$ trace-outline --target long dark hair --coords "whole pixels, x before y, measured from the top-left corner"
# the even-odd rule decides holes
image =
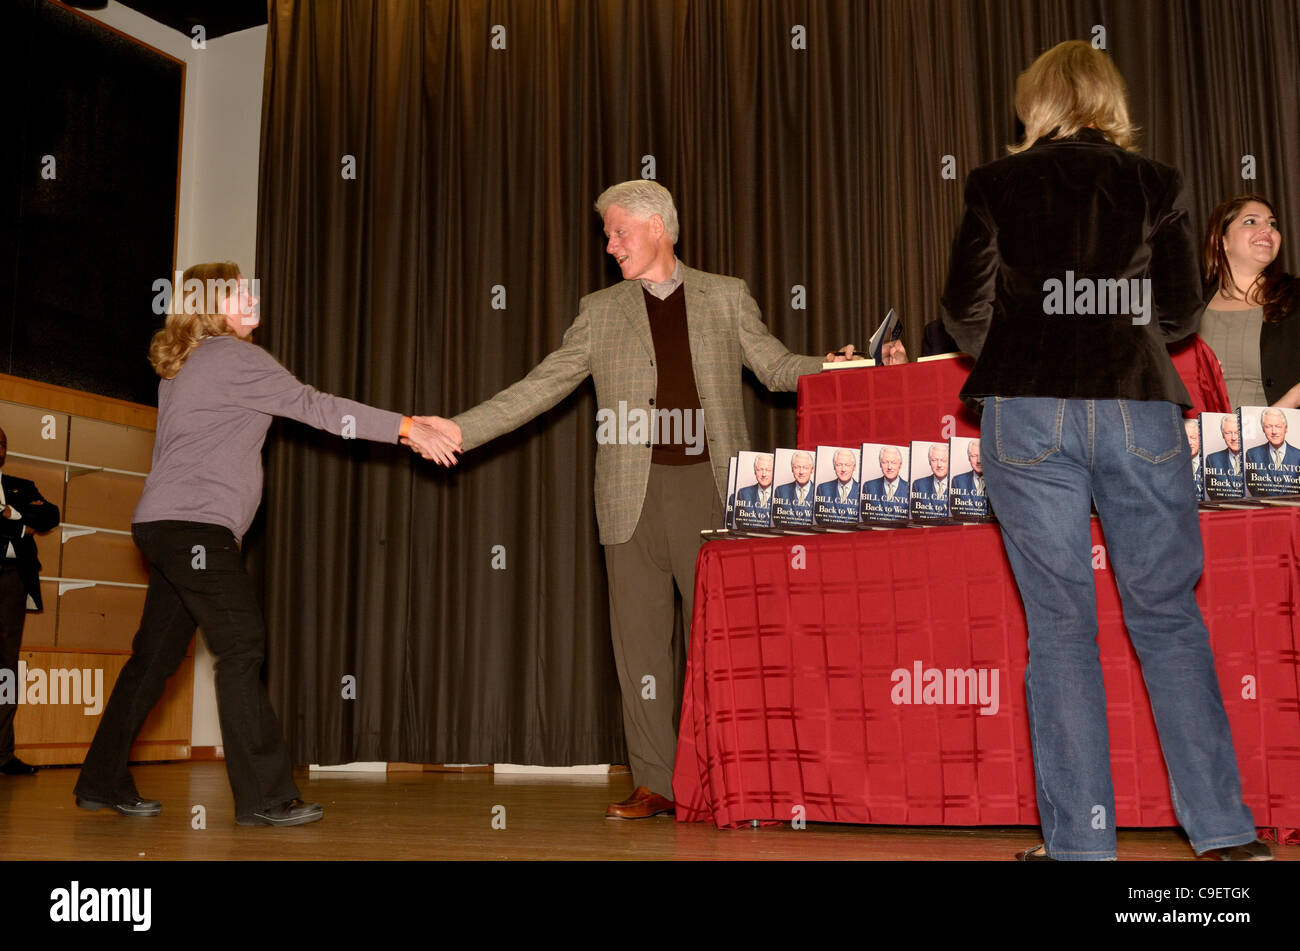
[[[1256,202],[1268,208],[1271,215],[1277,216],[1272,202],[1258,194],[1251,193],[1237,196],[1222,202],[1212,212],[1202,248],[1202,270],[1208,293],[1218,289],[1241,293],[1246,300],[1254,289],[1263,305],[1264,319],[1271,322],[1279,320],[1293,308],[1300,293],[1300,283],[1283,269],[1280,254],[1260,274],[1253,288],[1238,288],[1234,281],[1222,240],[1229,226],[1238,217],[1245,204]]]

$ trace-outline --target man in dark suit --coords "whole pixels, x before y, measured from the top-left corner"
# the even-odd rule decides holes
[[[792,505],[812,507],[813,495],[810,484],[813,468],[813,461],[810,452],[798,451],[791,456],[791,470],[795,481],[779,486],[775,491],[775,499]]]
[[[971,471],[952,477],[952,488],[967,496],[983,496],[985,492],[983,469],[980,458],[979,440],[974,440],[967,444],[967,455],[972,467]]]
[[[1184,423],[1185,431],[1188,441],[1195,489],[1198,500],[1204,498],[1204,472],[1201,464],[1200,453],[1200,442],[1199,423],[1197,419],[1186,419]]]
[[[790,465],[794,481],[775,488],[772,515],[773,524],[782,527],[809,525],[813,524],[813,511],[814,489],[811,480],[814,467],[812,454],[805,451],[797,451],[790,456]]]
[[[1239,427],[1235,413],[1222,416],[1220,430],[1227,448],[1208,455],[1205,460],[1205,476],[1208,498],[1215,499],[1241,497],[1243,492],[1244,465],[1242,460]]]
[[[769,454],[758,454],[755,459],[753,468],[757,483],[739,489],[737,493],[737,501],[747,503],[751,506],[769,507],[771,499],[771,487],[773,479],[773,457]]]
[[[1268,408],[1261,413],[1260,422],[1267,442],[1246,452],[1246,468],[1248,485],[1252,495],[1275,495],[1296,493],[1300,488],[1300,450],[1286,442],[1287,422],[1285,414],[1280,408]]]
[[[879,505],[884,514],[904,518],[908,516],[909,482],[901,476],[902,454],[896,447],[884,446],[878,454],[882,477],[865,482],[861,490],[872,502]]]
[[[17,690],[22,691],[26,685],[17,682],[19,657],[26,610],[42,610],[39,582],[40,563],[32,533],[53,529],[59,522],[58,508],[44,500],[32,481],[4,475],[0,472],[0,576],[0,671],[9,671]],[[17,707],[15,703],[0,703],[0,775],[30,775],[36,768],[15,757],[13,722]],[[7,457],[7,435],[0,429],[0,471]]]
[[[942,444],[932,444],[928,452],[928,459],[932,474],[926,477],[914,481],[912,488],[913,493],[936,500],[946,499],[948,486],[948,453],[947,446]]]
[[[771,525],[773,466],[773,457],[769,454],[755,454],[753,469],[757,483],[738,489],[736,496],[735,524],[737,528],[767,527]]]
[[[816,497],[837,519],[857,521],[860,509],[859,482],[853,478],[857,463],[853,451],[846,449],[839,449],[834,453],[833,464],[837,479],[818,484],[816,491]]]

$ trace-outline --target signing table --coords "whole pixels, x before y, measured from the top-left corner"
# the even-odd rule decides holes
[[[996,525],[943,526],[709,542],[700,551],[674,782],[678,819],[733,827],[754,820],[940,825],[1038,825],[1023,683],[1027,638],[1023,610]],[[1206,567],[1196,593],[1207,623],[1241,771],[1244,795],[1259,827],[1281,828],[1284,839],[1300,827],[1300,531],[1300,508],[1201,512]],[[1138,663],[1123,627],[1119,599],[1099,524],[1092,520],[1101,654],[1107,699],[1117,827],[1176,825],[1166,773]],[[871,370],[821,374],[809,384],[851,390],[849,376],[867,377],[880,388],[875,411],[898,417],[879,439],[926,438],[947,405],[933,384],[939,373],[964,378],[952,365],[876,368],[922,378],[912,400],[897,398]],[[801,388],[800,446],[833,442],[813,432]],[[866,403],[856,427],[887,428]],[[826,414],[824,425],[844,427],[842,415]],[[970,423],[957,418],[958,435]]]

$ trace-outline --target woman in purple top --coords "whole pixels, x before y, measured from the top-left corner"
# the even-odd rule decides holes
[[[300,801],[283,735],[261,677],[266,629],[250,580],[244,569],[239,544],[259,505],[262,487],[261,450],[273,416],[284,416],[348,438],[404,443],[447,466],[455,463],[459,445],[423,422],[317,391],[297,380],[266,351],[247,340],[258,323],[256,303],[234,263],[196,264],[184,273],[184,287],[175,289],[179,302],[151,343],[150,360],[160,377],[158,422],[151,471],[132,519],[132,537],[152,567],[143,614],[130,658],[116,683],[75,788],[76,805],[93,811],[107,807],[127,816],[157,816],[162,804],[141,798],[127,765],[129,750],[200,625],[216,658],[216,690],[226,765],[235,800],[236,820],[241,825],[299,825],[321,819],[321,806]]]

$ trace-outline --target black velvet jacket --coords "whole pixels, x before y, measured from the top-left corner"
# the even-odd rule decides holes
[[[1189,396],[1173,367],[1165,346],[1197,330],[1202,303],[1195,241],[1182,199],[1179,171],[1110,144],[1099,131],[1085,128],[1072,138],[1056,141],[1041,139],[1029,149],[972,170],[966,184],[966,212],[953,247],[943,300],[946,329],[976,362],[962,392],[962,397],[1003,396],[1159,400],[1190,406]]]
[[[1266,396],[1270,404],[1277,403],[1300,379],[1300,303],[1277,321],[1262,323],[1260,338],[1262,381]]]

